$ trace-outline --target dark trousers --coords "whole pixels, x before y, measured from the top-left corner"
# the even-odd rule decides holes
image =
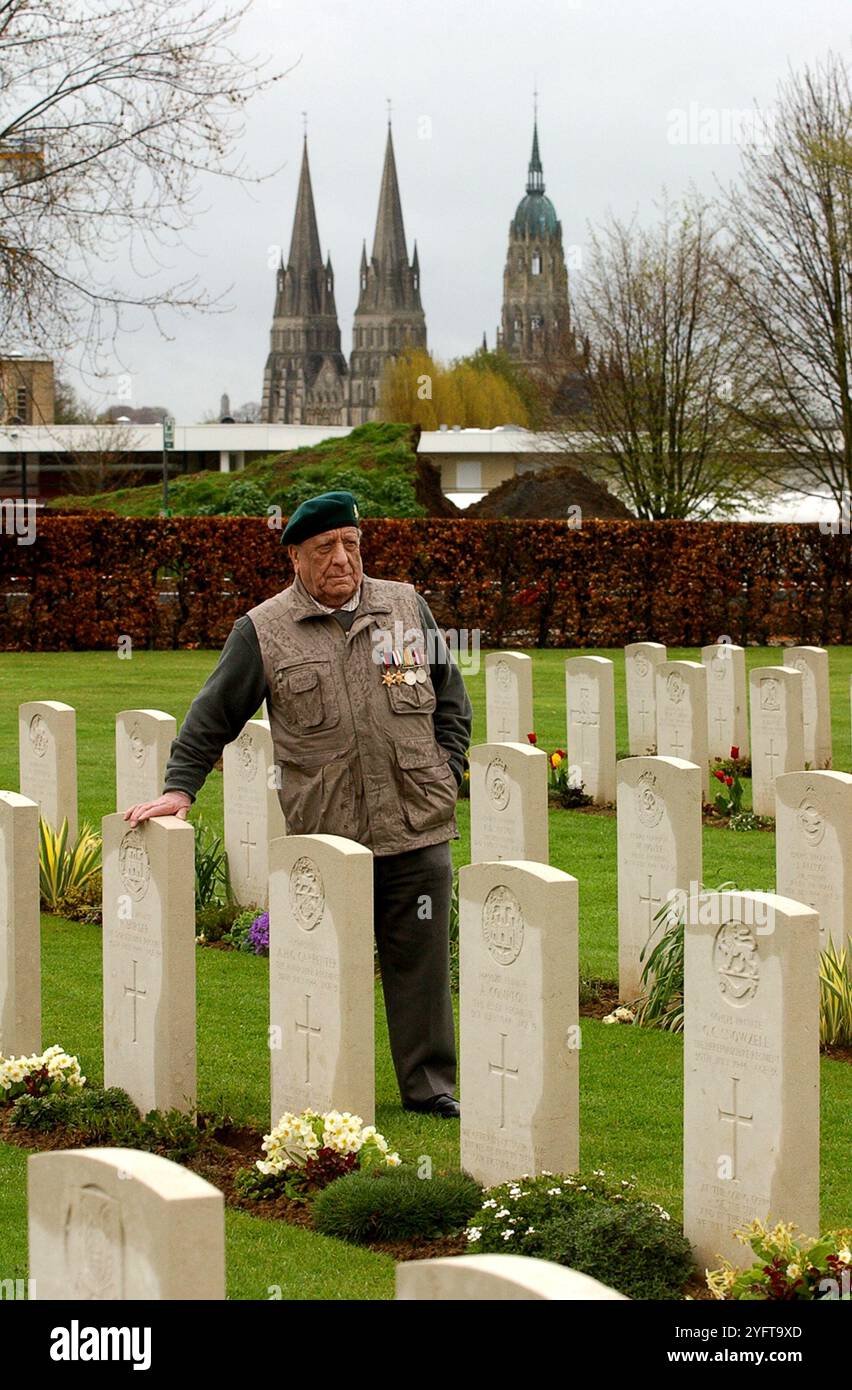
[[[453,1094],[456,1082],[456,1050],[449,975],[449,918],[452,884],[452,865],[449,841],[404,853],[374,858],[374,921],[392,1056],[403,1103],[419,1105],[440,1094]]]

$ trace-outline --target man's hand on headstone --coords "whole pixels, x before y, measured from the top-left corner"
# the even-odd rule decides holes
[[[155,801],[137,804],[128,808],[124,814],[124,819],[129,821],[132,829],[139,823],[149,818],[173,815],[185,820],[192,802],[187,793],[180,791],[170,791],[165,793]]]

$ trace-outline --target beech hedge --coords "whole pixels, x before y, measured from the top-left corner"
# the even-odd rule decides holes
[[[587,521],[577,530],[568,522],[440,519],[368,519],[363,522],[364,569],[372,576],[411,582],[428,599],[440,626],[480,631],[483,646],[611,647],[649,638],[674,646],[696,646],[727,636],[743,645],[789,642],[827,645],[852,641],[850,536],[823,534],[816,524]],[[101,514],[39,516],[35,543],[21,546],[9,533],[0,537],[0,650],[70,650],[115,648],[123,638],[145,648],[219,648],[237,617],[290,583],[290,563],[266,517],[127,518]]]

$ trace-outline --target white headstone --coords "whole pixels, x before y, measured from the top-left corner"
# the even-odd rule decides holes
[[[143,1113],[152,1109],[194,1111],[196,1099],[195,918],[194,831],[191,824],[176,817],[151,818],[131,830],[120,812],[103,818],[103,978],[104,1000],[104,1083],[125,1089]]]
[[[28,1158],[29,1270],[37,1301],[209,1301],[225,1299],[224,1199],[222,1192],[185,1167],[146,1151],[107,1147],[37,1153]]]
[[[271,1110],[273,1126],[285,1112],[301,1113],[304,1109],[349,1111],[372,1123],[374,1112],[374,1023],[373,856],[367,848],[339,836],[321,835],[281,836],[270,844],[270,1004]]]
[[[578,1115],[578,883],[573,877],[543,864],[506,862],[463,866],[460,871],[459,894],[460,912],[461,1167],[486,1186],[544,1170],[563,1174],[577,1169],[579,1158]]]
[[[657,914],[675,891],[687,895],[702,883],[702,792],[700,767],[676,758],[650,756],[625,759],[618,762],[617,824],[618,887],[619,998],[625,1002],[635,1001],[642,992],[641,977],[650,953],[665,929],[665,920],[657,921]]]
[[[37,804],[12,791],[0,791],[0,1055],[8,1057],[33,1054],[41,1051],[40,1010],[39,821]]]
[[[545,1300],[571,1301],[624,1300],[625,1296],[589,1276],[552,1262],[518,1255],[491,1254],[408,1261],[396,1266],[396,1301],[512,1301]]]
[[[19,705],[20,793],[39,804],[41,817],[56,830],[60,829],[63,819],[67,819],[69,841],[72,845],[77,839],[78,829],[76,742],[76,712],[71,706],[55,701],[34,701]]]
[[[116,715],[116,810],[123,812],[133,805],[158,799],[162,793],[165,769],[172,742],[176,735],[176,721],[172,716],[157,710],[139,709],[122,711]]]
[[[740,757],[745,758],[749,756],[749,737],[745,649],[732,643],[716,643],[702,648],[701,656],[708,673],[708,743],[710,759],[726,759],[730,757],[732,747],[738,747]]]
[[[625,646],[625,665],[627,700],[629,747],[631,755],[647,755],[656,753],[656,667],[667,660],[667,650],[664,644],[653,642],[638,642]]]
[[[771,894],[728,892],[704,895],[691,906],[685,933],[684,1038],[684,1233],[694,1246],[698,1267],[714,1267],[724,1257],[742,1266],[745,1251],[732,1232],[753,1220],[793,1223],[808,1234],[819,1233],[819,927],[817,914],[801,904]]]
[[[828,650],[814,646],[799,646],[785,649],[783,660],[784,665],[800,672],[802,676],[803,723],[804,729],[804,761],[813,770],[830,769],[832,762],[832,740]]]
[[[789,772],[776,778],[776,885],[778,893],[810,906],[820,914],[820,949],[825,950],[831,938],[838,951],[847,946],[852,933],[852,775],[833,771]]]
[[[499,651],[487,654],[485,660],[487,742],[491,743],[508,742],[526,742],[528,734],[534,732],[532,659],[524,653]]]
[[[597,656],[578,656],[565,660],[567,727],[567,751],[570,766],[578,768],[585,790],[596,804],[611,804],[615,801],[616,778],[614,683],[614,666],[611,660]]]
[[[804,762],[802,686],[803,678],[797,670],[781,666],[767,666],[751,670],[749,679],[753,810],[756,814],[770,816],[775,815],[775,778],[782,773],[802,770]]]
[[[471,862],[475,863],[503,859],[520,859],[548,863],[548,759],[545,753],[527,744],[480,744],[471,748],[469,753],[470,781]]]
[[[707,698],[707,669],[700,663],[679,660],[662,663],[656,669],[657,728],[657,752],[661,756],[678,758],[698,765],[702,773],[702,794],[705,801],[709,798],[709,770]]]
[[[277,772],[269,723],[266,719],[247,722],[237,739],[226,746],[223,753],[224,793],[224,835],[232,894],[236,901],[246,906],[268,907],[269,842],[287,832],[277,790]]]

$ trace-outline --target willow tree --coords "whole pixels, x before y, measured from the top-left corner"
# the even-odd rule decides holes
[[[435,361],[425,349],[413,349],[402,354],[387,366],[383,379],[379,410],[382,420],[417,424],[429,431],[445,426],[490,428],[506,424],[528,425],[528,411],[519,393],[503,373],[476,365],[464,359],[447,367]]]

